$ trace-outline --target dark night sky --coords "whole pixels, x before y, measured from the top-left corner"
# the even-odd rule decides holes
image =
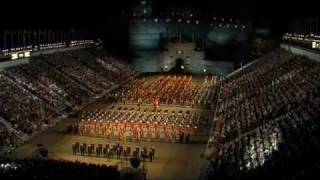
[[[125,16],[127,10],[140,2],[139,0],[81,0],[62,0],[22,1],[15,0],[1,5],[0,16],[0,29],[6,29],[51,28],[68,29],[72,28],[79,29],[86,29],[93,34],[100,34],[104,40],[112,43],[107,43],[110,47],[121,52],[128,47],[128,17]],[[278,39],[282,33],[286,31],[287,21],[295,18],[315,16],[320,12],[315,8],[318,6],[304,0],[303,3],[295,4],[295,2],[287,3],[280,0],[257,0],[253,1],[245,0],[223,0],[219,1],[215,0],[187,0],[181,1],[172,0],[168,1],[162,0],[153,0],[153,4],[154,12],[160,12],[170,7],[195,8],[209,14],[215,13],[218,16],[222,16],[249,20],[253,22],[255,26],[259,25],[266,26],[270,26],[273,34]]]
[[[127,7],[130,7],[140,1],[137,0],[106,0],[96,1],[92,0],[83,2],[79,1],[56,0],[52,1],[26,2],[12,2],[2,7],[1,14],[2,26],[58,26],[65,27],[69,26],[98,27],[108,25],[108,21],[119,21],[120,17],[121,11]],[[272,0],[241,1],[231,1],[227,0],[221,1],[211,0],[207,2],[205,1],[197,0],[174,1],[154,0],[153,3],[155,11],[164,9],[169,6],[184,7],[195,7],[209,11],[217,12],[220,15],[230,15],[236,17],[244,17],[252,19],[256,21],[271,23],[279,22],[284,23],[289,19],[299,17],[312,16],[320,12],[316,8],[317,6],[303,1],[303,3],[295,4],[294,2],[288,3]],[[4,8],[6,12],[2,11]]]
[[[97,31],[118,32],[123,33],[127,27],[128,20],[123,15],[126,10],[139,2],[139,0],[100,0],[102,1],[92,0],[83,2],[79,0],[57,0],[53,1],[41,1],[37,2],[23,1],[19,2],[13,1],[2,7],[0,28],[47,28],[82,28]],[[257,0],[253,1],[245,0],[237,0],[232,1],[228,0],[219,1],[215,0],[206,1],[196,0],[172,1],[158,0],[153,0],[154,11],[159,12],[169,7],[194,7],[209,12],[213,12],[221,16],[249,19],[256,25],[264,25],[271,26],[275,32],[280,32],[286,31],[287,21],[296,18],[314,16],[318,15],[320,11],[316,9],[317,5],[304,1],[297,4],[295,2],[287,3],[280,0]]]

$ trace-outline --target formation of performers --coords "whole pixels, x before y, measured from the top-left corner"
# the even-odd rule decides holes
[[[115,138],[123,141],[130,140],[134,140],[138,141],[145,140],[152,140],[170,142],[181,142],[181,136],[186,142],[190,142],[190,136],[195,135],[199,132],[205,131],[207,126],[205,123],[200,121],[200,115],[194,114],[189,111],[183,113],[182,111],[178,112],[159,112],[145,111],[123,110],[109,110],[105,111],[101,110],[96,110],[92,112],[84,112],[81,122],[78,122],[73,128],[76,132],[73,133],[86,136],[92,136],[105,137],[114,139]]]
[[[141,78],[134,80],[130,83],[123,89],[121,94],[122,102],[127,103],[139,103],[153,104],[156,108],[160,104],[169,104],[186,106],[199,107],[210,107],[214,95],[215,87],[218,81],[218,76],[205,77],[201,83],[197,83],[193,81],[192,76],[177,76],[163,75],[153,80],[149,79]]]
[[[135,158],[142,159],[144,162],[147,158],[151,163],[154,159],[155,155],[155,148],[153,147],[149,148],[145,147],[141,148],[137,146],[134,149],[130,146],[126,146],[126,147],[117,143],[113,145],[105,144],[106,145],[100,144],[93,144],[81,143],[77,142],[72,144],[72,150],[74,155],[80,155],[85,156],[83,155],[101,157],[112,159],[114,158],[119,159],[123,158],[124,160],[128,160],[131,158]]]

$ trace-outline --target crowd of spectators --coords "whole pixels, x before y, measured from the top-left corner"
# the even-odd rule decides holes
[[[2,150],[3,152],[1,152],[1,148],[0,150],[0,154],[1,153],[4,153],[8,151],[11,151],[11,149],[14,149],[16,145],[17,145],[21,142],[20,141],[16,136],[16,135],[8,130],[7,127],[6,127],[1,124],[0,127],[0,147],[1,147],[5,146],[8,149],[4,149]],[[9,145],[10,146],[7,146],[5,145]]]
[[[310,177],[320,170],[320,161],[318,153],[320,149],[320,128],[319,124],[320,106],[320,64],[304,57],[291,54],[282,50],[278,50],[266,55],[254,64],[227,79],[222,87],[222,91],[216,113],[216,128],[221,130],[214,137],[219,140],[215,147],[217,150],[210,165],[210,179],[246,179],[251,178],[268,179],[272,178],[289,179],[300,179]]]
[[[2,118],[10,122],[14,128],[24,131],[25,133],[32,134],[35,130],[39,130],[47,127],[48,123],[49,125],[53,119],[53,117],[57,115],[54,111],[45,104],[40,99],[29,92],[13,83],[9,78],[4,76],[5,75],[0,74],[0,87],[2,87],[2,90],[0,94],[0,109]]]
[[[21,65],[4,69],[0,73],[0,85],[1,89],[0,96],[0,116],[12,125],[12,127],[29,135],[39,132],[44,131],[53,124],[63,115],[78,109],[97,97],[102,95],[115,85],[119,84],[136,73],[135,71],[124,61],[106,54],[103,50],[91,49],[82,49],[72,51],[58,52],[51,54],[42,55],[30,58],[28,64]],[[14,140],[10,139],[3,126],[0,130],[2,142],[1,146],[10,146]]]
[[[128,66],[121,66],[124,67],[120,69],[116,68],[119,66],[114,66],[114,71],[111,71],[105,66],[110,65],[117,65],[121,63],[114,62],[111,64],[107,62],[118,61],[115,59],[111,60],[103,56],[103,54],[99,56],[91,53],[89,50],[77,50],[79,51],[67,52],[63,52],[58,54],[50,55],[45,58],[45,61],[64,74],[69,77],[70,77],[94,93],[99,95],[100,94],[107,89],[117,84],[122,80],[124,80],[132,75],[135,72]]]
[[[120,173],[116,166],[112,166],[92,164],[85,163],[76,161],[77,162],[62,160],[57,160],[35,159],[24,159],[20,160],[0,160],[0,178],[3,179],[58,179],[72,179],[76,178],[85,179],[125,179],[120,177]]]

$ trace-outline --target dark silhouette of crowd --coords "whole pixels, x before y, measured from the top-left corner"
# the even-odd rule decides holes
[[[222,86],[222,90],[216,113],[215,127],[221,129],[219,136],[214,136],[220,142],[215,147],[217,152],[214,156],[208,168],[209,179],[307,179],[315,176],[319,177],[320,163],[319,155],[320,149],[320,125],[319,121],[320,109],[320,63],[295,55],[285,51],[279,50],[271,53],[263,57],[252,65],[236,74],[226,79]]]
[[[84,179],[106,179],[110,180],[119,179],[125,179],[120,177],[120,173],[116,166],[100,165],[94,164],[90,164],[76,161],[56,160],[34,159],[23,159],[21,160],[2,160],[0,167],[0,178],[3,179],[73,179],[77,178]]]

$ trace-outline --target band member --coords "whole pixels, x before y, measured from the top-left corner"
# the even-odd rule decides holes
[[[132,131],[134,128],[134,120],[131,120],[130,123],[130,127]]]
[[[138,127],[141,131],[142,127],[142,121],[141,119],[138,123]]]

